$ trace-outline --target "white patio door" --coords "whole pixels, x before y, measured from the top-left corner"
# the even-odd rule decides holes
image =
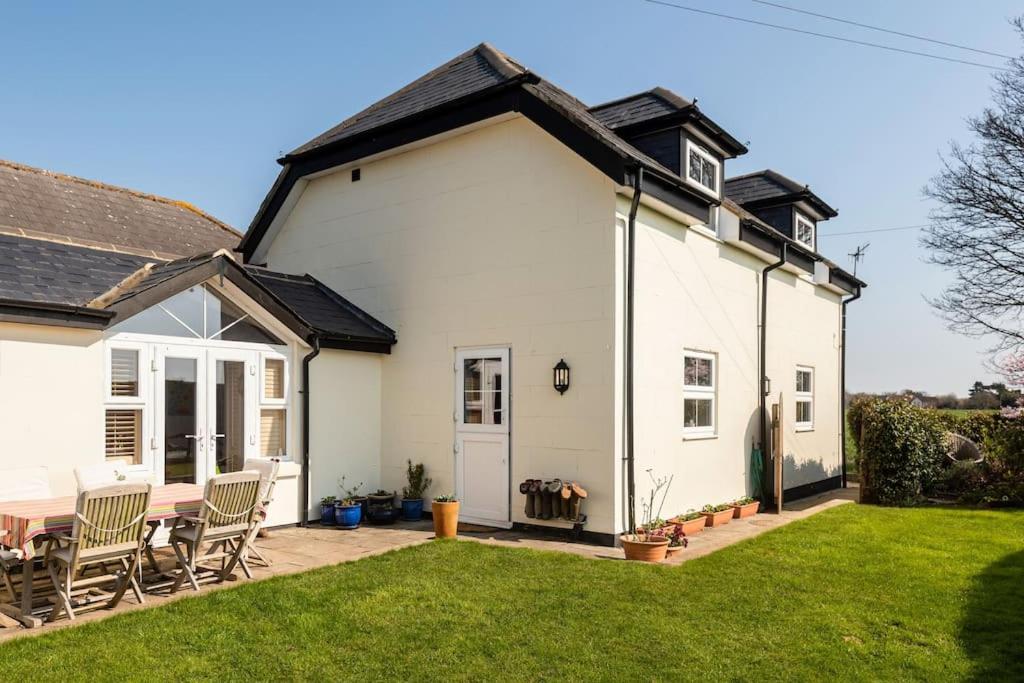
[[[203,483],[214,474],[240,470],[245,458],[256,454],[255,418],[257,353],[253,351],[202,347],[187,345],[159,345],[155,356],[156,400],[155,420],[156,480],[161,483]]]
[[[507,348],[457,349],[455,368],[455,468],[456,494],[461,502],[460,519],[473,523],[506,528],[510,527],[510,454],[509,449],[510,395],[509,352]]]

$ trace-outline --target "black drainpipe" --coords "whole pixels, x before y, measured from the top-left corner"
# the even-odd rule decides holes
[[[309,368],[310,362],[320,354],[320,337],[314,333],[310,339],[313,349],[310,353],[304,356],[302,363],[302,433],[303,451],[302,474],[302,527],[308,527],[310,458],[309,438],[310,430],[310,379]]]
[[[841,313],[841,388],[839,401],[840,405],[841,445],[841,467],[842,487],[846,488],[848,484],[847,478],[846,416],[845,412],[846,406],[845,402],[846,386],[846,342],[847,320],[847,305],[861,297],[861,288],[858,286],[855,294],[842,302]]]
[[[768,380],[766,372],[767,302],[767,286],[769,273],[786,263],[788,243],[783,242],[781,246],[781,255],[779,260],[763,269],[761,275],[761,312],[759,350],[759,386],[757,387],[760,424],[760,445],[764,469],[762,477],[762,489],[763,503],[768,506],[771,496],[771,492],[768,486],[770,467],[771,463],[769,458],[766,413],[766,400]]]
[[[643,168],[637,165],[633,180],[633,195],[628,217],[627,238],[626,287],[625,344],[626,348],[625,377],[626,450],[627,472],[628,524],[627,533],[633,533],[636,527],[635,512],[635,488],[634,431],[634,326],[635,260],[634,256],[635,238],[635,222],[642,190]]]

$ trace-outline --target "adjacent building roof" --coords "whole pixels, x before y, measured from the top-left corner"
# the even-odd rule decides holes
[[[173,258],[224,248],[233,249],[238,243],[242,235],[222,222],[187,203],[12,162],[0,160],[0,233],[43,238],[70,244],[158,258]]]
[[[808,203],[826,219],[837,216],[838,212],[810,190],[809,186],[801,184],[771,169],[759,171],[726,179],[724,187],[726,195],[735,202],[747,208],[753,208],[785,203],[804,201]]]
[[[226,249],[169,261],[156,261],[143,257],[25,237],[0,235],[0,321],[41,323],[103,329],[219,274],[225,277],[296,334],[306,340],[316,335],[324,347],[388,353],[396,340],[394,331],[310,276],[294,276],[240,266]]]

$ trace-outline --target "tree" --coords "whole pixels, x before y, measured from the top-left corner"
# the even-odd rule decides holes
[[[939,203],[921,240],[930,261],[952,272],[954,280],[941,294],[930,302],[955,331],[972,336],[984,336],[994,340],[993,352],[1024,353],[1024,176],[1024,58],[1019,57],[1009,61],[1008,70],[995,76],[992,105],[984,110],[981,115],[968,120],[968,126],[976,139],[968,147],[953,143],[942,161],[942,169],[925,189],[925,195]],[[1024,16],[1012,21],[1018,33],[1024,40]]]

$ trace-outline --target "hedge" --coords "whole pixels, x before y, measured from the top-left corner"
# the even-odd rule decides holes
[[[851,428],[858,446],[861,494],[861,501],[890,505],[905,505],[917,502],[930,492],[940,475],[945,450],[944,441],[945,428],[931,411],[914,407],[906,401],[877,399],[854,403],[850,411]]]

